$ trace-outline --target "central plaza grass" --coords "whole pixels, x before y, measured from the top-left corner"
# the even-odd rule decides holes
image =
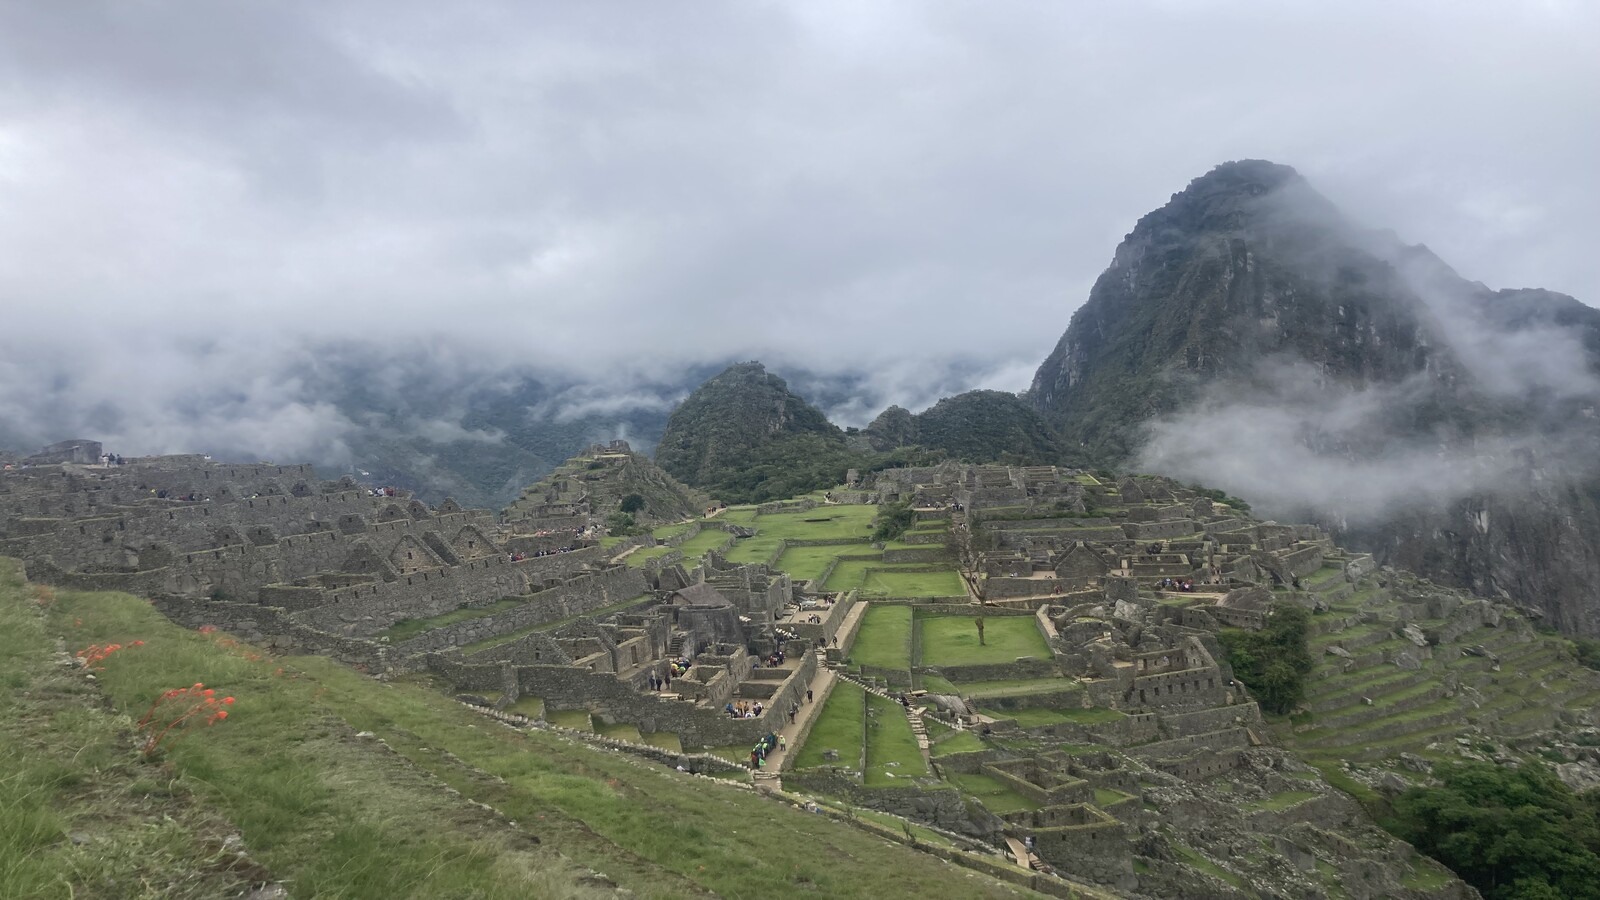
[[[923,665],[950,666],[1009,663],[1019,657],[1028,656],[1048,660],[1052,655],[1033,616],[990,617],[984,618],[984,643],[980,644],[974,616],[918,618],[921,640],[921,660]]]
[[[863,593],[889,597],[909,598],[922,597],[966,597],[964,583],[953,567],[932,572],[920,571],[928,567],[928,563],[885,564],[881,559],[881,553],[866,557],[865,548],[848,548],[824,586],[829,591],[859,590]]]
[[[921,684],[922,688],[931,692],[956,694],[976,699],[1007,697],[1062,691],[1083,690],[1083,685],[1075,680],[1059,676],[1024,679],[969,682],[956,685],[938,676],[923,675]]]
[[[555,733],[501,728],[430,685],[404,679],[381,683],[324,657],[267,657],[220,634],[203,635],[173,626],[143,599],[121,594],[61,592],[47,610],[21,596],[15,564],[0,563],[0,603],[8,641],[0,649],[0,670],[10,691],[0,710],[6,741],[0,741],[0,884],[14,897],[215,897],[239,893],[211,876],[232,870],[232,856],[218,856],[221,835],[238,833],[257,865],[241,877],[285,882],[296,896],[356,898],[586,898],[617,896],[615,887],[592,879],[590,869],[639,898],[812,896],[889,898],[929,896],[959,882],[964,896],[1001,898],[1032,894],[900,846],[867,840],[848,826],[626,755],[601,752]],[[166,690],[200,681],[238,699],[228,720],[188,735],[159,753],[160,776],[142,777],[127,726]],[[72,675],[78,693],[21,694],[32,672],[65,672],[50,659],[57,639],[70,648],[144,640],[109,657],[94,682]],[[208,833],[193,829],[168,796],[201,803]],[[88,740],[90,725],[123,730],[110,745]],[[156,815],[147,822],[121,816],[129,801]],[[91,838],[80,845],[67,837],[80,830]]]
[[[851,659],[854,664],[909,671],[911,664],[911,650],[913,611],[909,606],[872,603],[866,608],[851,651]]]

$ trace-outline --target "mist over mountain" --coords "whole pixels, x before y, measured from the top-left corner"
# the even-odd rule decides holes
[[[1570,631],[1600,630],[1596,447],[1600,447],[1600,313],[1563,294],[1531,289],[1496,291],[1462,278],[1424,247],[1405,245],[1392,234],[1355,227],[1290,168],[1255,160],[1220,165],[1137,223],[1035,377],[1028,397],[1076,448],[1103,463],[1157,471],[1241,494],[1267,515],[1313,517],[1344,530],[1352,540],[1442,580],[1528,604]]]

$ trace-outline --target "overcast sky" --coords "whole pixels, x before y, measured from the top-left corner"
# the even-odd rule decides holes
[[[0,1],[0,419],[38,415],[41,385],[55,414],[131,404],[148,417],[201,384],[267,417],[262,433],[315,423],[316,398],[295,392],[306,341],[370,338],[441,366],[544,366],[606,379],[621,371],[667,376],[686,364],[748,357],[823,371],[878,371],[881,399],[919,405],[940,368],[956,363],[971,385],[1022,390],[1135,220],[1221,160],[1258,156],[1294,166],[1357,220],[1428,245],[1466,276],[1496,287],[1541,286],[1600,302],[1600,2],[1301,3],[655,2],[42,2]]]

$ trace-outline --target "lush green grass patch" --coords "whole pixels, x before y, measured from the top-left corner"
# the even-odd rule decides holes
[[[97,683],[119,710],[137,717],[154,696],[173,686],[202,681],[239,698],[230,720],[181,740],[164,754],[172,768],[164,781],[192,790],[241,833],[254,858],[301,895],[351,897],[591,897],[614,893],[585,886],[573,865],[595,869],[641,898],[700,896],[790,896],[798,889],[821,897],[924,897],[957,879],[972,896],[1014,896],[1014,889],[896,846],[862,841],[859,831],[621,754],[602,753],[551,732],[510,730],[491,723],[432,688],[404,679],[382,684],[320,656],[275,661],[169,625],[144,601],[122,595],[74,595],[50,620],[69,647],[139,638],[148,642],[143,654],[117,653]],[[504,819],[469,804],[468,800],[492,806]]]
[[[850,682],[840,680],[835,682],[824,706],[795,759],[795,768],[809,768],[830,765],[837,765],[853,769],[860,765],[860,754],[865,742],[863,721],[866,695],[861,688]],[[838,751],[838,761],[824,760],[823,753],[828,750]],[[749,748],[744,748],[747,756]]]
[[[921,664],[936,666],[958,666],[1014,662],[1015,658],[1027,656],[1049,660],[1052,655],[1033,617],[984,617],[983,641],[981,645],[974,617],[960,616],[936,617],[919,617],[916,624],[921,633]]]
[[[913,612],[911,607],[873,603],[866,609],[851,651],[851,659],[857,664],[892,669],[908,670],[911,664],[911,632]]]
[[[869,713],[867,720],[867,766],[864,776],[865,785],[872,787],[906,785],[909,779],[926,775],[927,768],[903,708],[893,700],[875,695],[866,695]]]
[[[967,594],[962,579],[954,569],[930,572],[895,571],[880,568],[865,572],[861,589],[864,593],[898,598],[939,597],[963,597]]]
[[[982,802],[986,808],[998,815],[1021,810],[1038,809],[1038,804],[1014,790],[1007,785],[987,774],[976,773],[974,774],[953,774],[948,777],[962,792]]]

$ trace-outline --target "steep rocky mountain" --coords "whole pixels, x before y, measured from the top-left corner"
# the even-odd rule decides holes
[[[1594,471],[1600,379],[1600,313],[1570,297],[1542,290],[1493,290],[1460,277],[1430,251],[1354,225],[1289,167],[1253,160],[1220,165],[1137,223],[1037,374],[1027,396],[1036,410],[1088,459],[1104,465],[1138,464],[1236,492],[1274,515],[1309,515],[1341,530],[1350,542],[1440,580],[1517,601],[1569,632],[1600,633],[1600,483]]]
[[[990,390],[974,390],[943,399],[918,415],[894,405],[878,416],[863,432],[874,449],[887,450],[912,445],[942,452],[952,458],[974,463],[999,462],[1028,465],[1051,464],[1061,461],[1062,450],[1059,436],[1026,401],[1014,394]]]

